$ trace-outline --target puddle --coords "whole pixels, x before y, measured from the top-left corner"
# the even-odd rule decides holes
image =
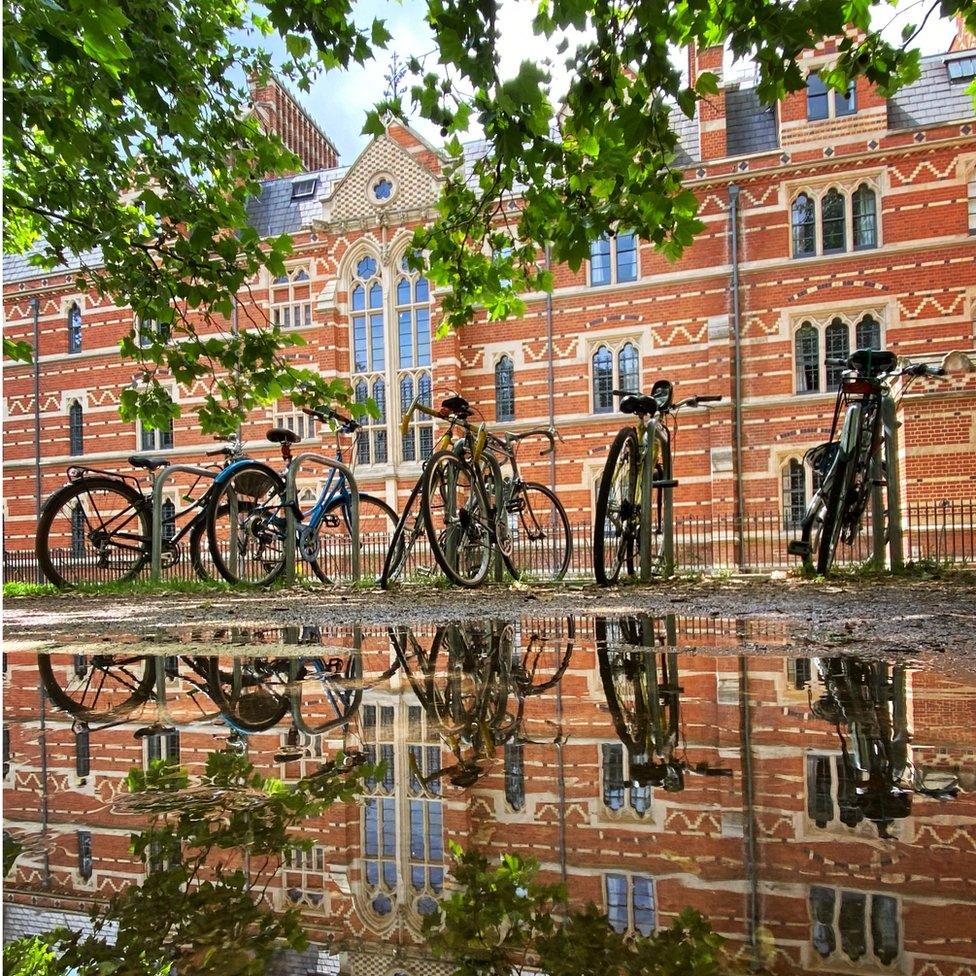
[[[6,935],[17,934],[22,912],[54,914],[141,881],[145,867],[126,847],[136,808],[123,791],[128,769],[168,756],[196,771],[215,749],[247,756],[262,773],[291,782],[320,770],[341,749],[345,764],[383,763],[356,801],[339,803],[302,826],[313,848],[282,867],[267,889],[275,906],[299,905],[322,959],[342,948],[352,973],[377,971],[375,959],[414,959],[409,971],[427,966],[421,924],[448,886],[449,844],[535,858],[548,881],[566,881],[574,903],[595,902],[616,930],[643,933],[667,927],[686,905],[700,910],[733,948],[779,972],[963,973],[976,965],[976,678],[941,673],[933,662],[850,655],[791,657],[786,623],[722,618],[556,616],[409,628],[169,628],[149,640],[114,633],[80,643],[60,634],[9,645],[4,660],[4,828],[25,847],[8,878]]]

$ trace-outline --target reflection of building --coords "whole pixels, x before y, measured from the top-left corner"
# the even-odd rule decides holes
[[[727,516],[739,473],[749,510],[777,510],[789,525],[811,490],[812,475],[800,463],[805,450],[823,440],[830,424],[839,371],[826,363],[860,343],[880,343],[907,358],[937,360],[954,349],[974,358],[976,183],[972,103],[964,91],[972,75],[972,52],[924,58],[921,80],[887,100],[863,78],[848,99],[834,99],[815,73],[836,52],[829,43],[807,54],[810,85],[771,110],[761,107],[754,89],[731,81],[703,103],[699,119],[674,114],[681,131],[678,165],[701,204],[702,233],[677,266],[627,232],[592,244],[591,258],[576,272],[558,266],[552,303],[531,294],[523,320],[473,323],[455,335],[437,339],[438,305],[425,280],[402,267],[414,227],[432,212],[442,175],[443,156],[410,129],[394,123],[349,166],[338,168],[328,141],[280,90],[256,93],[260,118],[323,169],[266,182],[250,210],[259,234],[291,233],[295,246],[283,276],[263,273],[240,294],[238,324],[274,322],[307,342],[295,355],[300,364],[349,380],[357,398],[372,396],[381,407],[359,449],[359,478],[364,489],[401,505],[434,438],[425,416],[401,435],[398,421],[414,394],[435,400],[458,390],[493,420],[523,431],[554,420],[564,433],[553,475],[573,522],[587,521],[610,433],[620,427],[610,390],[632,380],[648,387],[663,374],[675,380],[679,397],[706,392],[723,395],[725,401],[685,418],[676,466],[678,515]],[[94,294],[78,294],[73,272],[39,273],[19,257],[5,261],[4,312],[10,338],[33,339],[32,301],[39,301],[40,401],[35,403],[31,367],[5,363],[5,536],[11,548],[29,548],[34,524],[34,418],[39,416],[44,497],[63,482],[65,467],[80,458],[120,470],[135,450],[158,451],[180,460],[198,458],[206,447],[192,415],[203,387],[173,387],[184,413],[172,431],[149,431],[118,419],[119,394],[133,383],[133,364],[118,360],[118,340],[134,326],[132,312]],[[947,382],[917,384],[903,405],[906,493],[909,499],[970,498],[976,463],[969,420],[976,377],[959,373]],[[284,401],[252,415],[243,432],[256,454],[266,452],[265,430],[283,424],[318,442],[324,434]],[[745,458],[736,473],[731,397],[736,355],[741,353]],[[549,460],[526,448],[523,459],[533,480],[549,482]],[[691,70],[721,70],[721,50],[698,51]],[[738,269],[731,268],[733,226],[738,229]],[[738,286],[742,321],[736,323],[732,292]],[[485,150],[477,142],[469,147],[469,163]],[[170,501],[178,504],[182,486],[173,483]]]
[[[650,786],[635,796],[601,683],[596,639],[601,626],[577,619],[571,659],[559,683],[524,702],[525,740],[498,749],[482,777],[467,791],[442,780],[422,791],[419,776],[452,763],[452,751],[435,730],[402,672],[364,695],[364,705],[346,736],[331,732],[323,750],[366,748],[388,763],[386,775],[369,785],[367,802],[333,808],[322,822],[307,825],[316,847],[282,871],[275,895],[279,905],[300,904],[315,945],[330,948],[353,974],[428,972],[418,928],[429,898],[439,892],[447,842],[537,858],[549,879],[566,878],[574,899],[595,901],[621,931],[665,927],[686,904],[701,910],[732,943],[775,952],[775,970],[785,972],[955,974],[976,966],[976,804],[974,797],[976,689],[930,671],[908,671],[905,696],[915,765],[959,775],[963,793],[948,803],[915,794],[908,815],[893,823],[887,841],[865,820],[849,827],[837,760],[841,748],[835,728],[811,715],[807,678],[820,690],[815,666],[775,653],[788,637],[781,624],[679,618],[672,626],[681,696],[679,752],[688,766],[680,792]],[[135,722],[91,735],[89,774],[80,780],[75,771],[75,743],[62,716],[46,712],[46,778],[41,775],[36,673],[29,660],[10,656],[4,707],[11,751],[5,781],[6,823],[35,832],[46,811],[52,839],[45,857],[27,854],[8,888],[7,902],[75,910],[91,897],[138,878],[142,868],[127,851],[127,825],[105,809],[129,765],[142,760],[142,747],[131,738]],[[181,730],[180,757],[192,765],[226,738],[226,729],[201,722]],[[367,684],[392,666],[390,646],[384,631],[363,635],[363,663]],[[285,726],[251,737],[250,753],[270,771],[296,775],[300,765],[276,766],[268,760],[285,736]],[[523,650],[534,633],[556,631],[565,622],[524,620],[513,629]],[[78,832],[90,834],[91,876],[86,879]],[[336,655],[350,638],[323,632],[319,639]],[[671,638],[666,623],[656,622],[657,654],[664,653]],[[327,971],[320,951],[301,973]],[[703,766],[732,770],[731,777],[697,773]],[[738,654],[742,647],[767,648],[769,653]]]

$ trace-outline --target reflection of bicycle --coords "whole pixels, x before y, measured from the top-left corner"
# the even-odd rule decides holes
[[[263,586],[275,580],[284,571],[285,539],[287,528],[285,486],[281,477],[268,478],[268,466],[256,461],[240,461],[220,474],[208,507],[208,531],[217,569],[225,580]],[[297,508],[297,550],[320,580],[327,582],[351,576],[351,492],[344,473],[331,468],[313,507],[305,513]],[[380,498],[359,493],[359,544],[361,549],[371,536],[380,536],[384,544],[397,522],[395,511]],[[336,422],[336,460],[343,461],[340,435],[353,434],[353,458],[356,454],[355,443],[362,429],[359,423],[332,410],[303,409],[303,413],[324,423]],[[291,448],[300,438],[287,428],[274,428],[266,437],[279,445],[285,466],[292,462]]]
[[[881,837],[887,836],[887,828],[893,821],[910,816],[913,792],[939,799],[951,799],[959,791],[956,777],[916,768],[911,761],[906,679],[907,670],[904,665],[889,666],[886,662],[864,661],[850,655],[817,660],[817,669],[826,692],[810,707],[816,717],[835,726],[841,743],[841,763],[838,796],[842,821],[852,827],[865,818],[874,823]],[[825,784],[829,794],[829,780]]]
[[[48,581],[63,589],[84,582],[110,583],[134,579],[151,560],[153,507],[151,486],[159,472],[171,464],[167,459],[148,455],[132,455],[128,463],[147,472],[150,479],[150,491],[142,491],[137,477],[75,464],[68,469],[68,482],[46,501],[38,523],[35,550],[39,565]],[[192,568],[201,579],[210,578],[203,559],[203,542],[207,524],[207,507],[213,484],[195,501],[191,496],[199,481],[199,477],[185,497],[191,503],[165,520],[163,537],[162,564],[164,568],[177,564],[182,556],[181,543],[187,539]],[[208,457],[221,455],[229,466],[242,457],[241,441],[235,437],[228,445],[206,452]]]
[[[469,787],[483,775],[498,748],[510,742],[520,743],[531,742],[524,729],[524,707],[528,698],[540,695],[558,683],[570,662],[575,631],[573,620],[569,617],[566,635],[532,634],[523,652],[513,624],[495,620],[482,625],[456,624],[438,627],[428,647],[410,628],[390,629],[390,639],[397,660],[427,717],[430,729],[435,730],[454,757],[455,764],[423,774],[416,768],[412,773],[426,787],[445,775],[457,787]]]
[[[662,787],[669,792],[682,791],[686,772],[708,776],[732,776],[731,769],[710,766],[703,762],[692,764],[687,761],[682,743],[680,704],[682,691],[675,650],[656,652],[659,645],[674,647],[673,625],[668,633],[668,622],[642,615],[614,620],[596,617],[596,640],[601,678],[616,732],[628,753],[631,779],[640,787],[651,786]],[[655,629],[663,623],[666,627],[661,635]]]
[[[416,398],[405,413],[402,424],[406,430],[415,411],[448,421],[448,427],[408,499],[395,533],[380,582],[385,586],[400,573],[416,541],[425,533],[436,562],[451,581],[466,587],[478,586],[487,576],[497,552],[511,575],[517,580],[525,571],[543,580],[562,579],[571,559],[572,543],[568,518],[556,495],[544,485],[523,481],[518,468],[517,446],[528,437],[543,436],[551,444],[542,454],[553,453],[555,430],[542,429],[499,437],[489,432],[483,422],[476,427],[468,422],[474,411],[465,399],[456,395],[445,399],[439,411]],[[507,476],[502,472],[503,463],[512,472]],[[454,439],[455,429],[461,429],[463,435]]]
[[[672,477],[672,452],[678,409],[721,400],[717,395],[693,396],[674,405],[672,384],[665,379],[654,383],[650,396],[631,391],[613,390],[613,395],[621,397],[620,411],[636,417],[636,426],[623,427],[612,442],[602,474],[597,495],[594,528],[594,574],[599,585],[610,585],[616,582],[622,569],[631,577],[638,574],[644,579],[670,571],[668,547],[670,510],[665,511],[666,492],[678,484]],[[668,418],[675,420],[669,429]]]
[[[892,352],[860,348],[847,359],[827,359],[826,367],[843,370],[837,397],[829,441],[809,450],[804,459],[820,480],[802,520],[801,538],[790,543],[788,552],[802,557],[805,565],[814,566],[821,576],[830,572],[840,540],[852,545],[857,535],[876,480],[872,468],[877,457],[883,478],[887,475],[882,454],[884,432],[883,403],[889,393],[888,382],[899,377],[906,377],[910,381],[920,376],[944,376],[944,369],[923,364],[910,365],[900,370],[896,370],[897,358]],[[845,408],[843,423],[838,430],[842,407]]]

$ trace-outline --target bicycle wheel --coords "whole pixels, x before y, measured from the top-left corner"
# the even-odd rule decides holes
[[[289,662],[253,658],[249,659],[214,657],[207,660],[206,691],[217,706],[228,725],[238,731],[249,733],[265,731],[277,725],[289,710],[291,702],[289,694]]]
[[[220,576],[229,582],[253,585],[268,585],[280,575],[284,567],[284,544],[286,525],[283,480],[272,468],[259,462],[248,462],[236,468],[224,483],[210,494],[207,511],[207,528],[212,560]],[[232,517],[232,508],[236,508],[236,518]]]
[[[560,581],[566,574],[572,555],[572,538],[568,517],[559,499],[551,489],[538,483],[523,482],[518,485],[507,507],[510,518],[510,531],[513,537],[512,561],[518,570],[520,578],[528,577],[544,581]]]
[[[54,705],[71,715],[89,722],[107,720],[127,713],[147,701],[153,693],[155,673],[151,658],[141,655],[71,655],[71,660],[57,665],[53,664],[49,654],[38,654],[39,675],[49,698]]]
[[[639,538],[640,516],[637,500],[637,481],[639,462],[639,450],[636,429],[627,426],[619,431],[610,448],[599,486],[594,523],[594,573],[598,585],[611,585],[616,582],[623,564],[627,562],[629,575],[633,574],[635,548]]]
[[[441,451],[432,457],[424,470],[421,506],[431,548],[436,560],[449,579],[461,586],[474,587],[484,580],[490,567],[493,548],[489,507],[476,473],[469,464],[449,451]]]
[[[311,561],[311,568],[322,582],[349,582],[352,578],[352,547],[349,504],[347,497],[337,497],[326,510],[316,533],[315,559]],[[360,578],[378,578],[383,569],[381,561],[386,553],[398,523],[396,512],[382,499],[366,494],[359,494]]]
[[[396,580],[407,567],[417,541],[424,535],[426,530],[421,511],[420,497],[422,488],[422,475],[411,491],[403,511],[397,522],[386,553],[379,581],[381,588],[386,589],[392,581]]]
[[[188,543],[192,567],[197,577],[203,580],[210,580],[214,577],[209,571],[206,564],[204,554],[204,540],[207,530],[207,523],[206,510],[204,509],[196,516],[190,531]]]
[[[46,578],[58,587],[69,588],[81,583],[114,583],[133,579],[149,561],[151,541],[151,512],[149,503],[134,487],[111,477],[87,477],[66,485],[49,497],[38,521],[35,551],[39,565]]]
[[[836,549],[844,522],[844,514],[847,504],[848,491],[853,478],[854,465],[839,451],[829,476],[830,482],[824,509],[817,550],[817,573],[824,576],[829,573],[835,557]]]

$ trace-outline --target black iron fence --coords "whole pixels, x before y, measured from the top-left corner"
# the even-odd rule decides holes
[[[785,523],[779,512],[757,512],[746,517],[680,516],[675,521],[676,570],[684,573],[737,571],[764,572],[791,569],[799,564],[798,558],[788,554],[788,543],[798,536],[798,527]],[[905,561],[976,565],[976,499],[916,502],[906,505],[902,516]],[[120,574],[118,567],[104,565],[96,553],[78,553],[66,548],[53,554],[54,565],[70,570],[71,579],[97,584],[116,581]],[[592,578],[592,524],[585,522],[572,524],[573,550],[567,577],[573,579]],[[318,563],[329,579],[347,583],[351,577],[351,543],[330,537],[328,551],[321,552]],[[361,540],[361,575],[365,581],[375,580],[382,571],[388,540],[387,533],[366,533]],[[3,559],[5,581],[34,582],[40,580],[33,551],[5,548]],[[440,575],[425,539],[415,545],[400,578],[408,582],[432,581]],[[841,544],[837,560],[840,566],[867,562],[873,553],[870,516],[852,546]],[[527,567],[552,565],[554,555],[546,549],[548,542],[533,543],[515,533],[515,562]],[[163,568],[163,579],[189,581],[199,578],[184,547],[177,547],[176,558]],[[317,579],[308,561],[299,560],[298,576]],[[218,575],[205,552],[202,569],[213,579]],[[138,578],[149,579],[148,559]]]

